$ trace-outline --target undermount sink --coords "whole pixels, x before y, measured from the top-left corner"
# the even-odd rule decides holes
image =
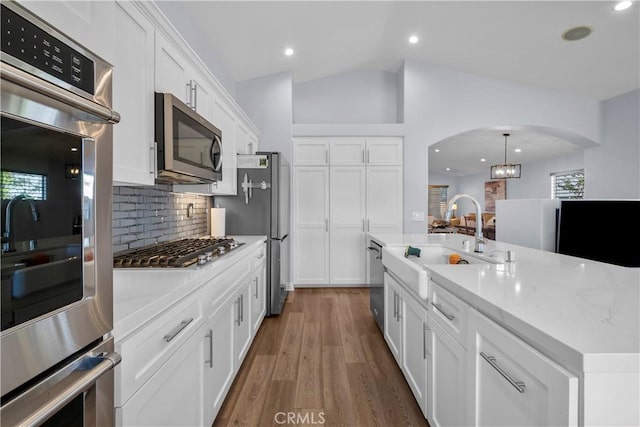
[[[385,267],[412,289],[422,298],[426,300],[428,296],[428,282],[427,273],[423,266],[438,264],[449,264],[449,257],[452,253],[460,255],[461,259],[467,261],[456,265],[473,264],[500,264],[501,262],[496,258],[487,255],[455,250],[441,245],[432,245],[430,246],[414,246],[420,250],[420,256],[411,256],[405,257],[406,246],[388,247],[383,248],[382,262]]]

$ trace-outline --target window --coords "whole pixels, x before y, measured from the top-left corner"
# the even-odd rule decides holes
[[[448,185],[428,185],[428,215],[432,215],[436,219],[441,219],[446,211],[447,199],[448,201],[447,195]]]
[[[584,195],[584,169],[571,171],[554,173],[551,174],[551,199],[583,199]]]
[[[2,170],[0,176],[1,196],[2,200],[11,199],[19,195],[23,194],[35,200],[46,200],[47,194],[47,179],[46,175],[24,173]]]

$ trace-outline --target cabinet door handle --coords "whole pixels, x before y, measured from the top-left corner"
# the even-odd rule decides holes
[[[427,360],[426,359],[427,351],[427,330],[428,330],[426,322],[423,322],[423,359]]]
[[[193,91],[194,95],[193,100],[194,107],[192,108],[195,110],[197,110],[197,85],[195,81],[194,82],[193,87]]]
[[[236,322],[239,327],[241,323],[240,316],[240,297],[238,297],[236,301],[237,307],[237,315]]]
[[[265,254],[263,253],[260,254],[255,258],[260,259],[264,258]]]
[[[164,341],[169,342],[174,338],[183,330],[193,321],[193,318],[190,318],[183,320],[178,326],[171,331],[164,335]]]
[[[240,321],[241,323],[244,322],[244,294],[241,294],[240,299]]]
[[[394,290],[394,318],[397,319],[397,294]]]
[[[209,338],[209,344],[210,356],[208,361],[205,361],[205,363],[209,364],[209,368],[213,368],[213,332],[211,328],[205,337]]]
[[[365,164],[365,150],[362,150],[362,164]]]
[[[329,219],[325,218],[325,231],[327,232],[329,231],[328,220]]]
[[[327,164],[329,163],[328,150],[329,149],[325,149],[325,163]]]
[[[498,365],[494,356],[487,355],[483,352],[478,353],[504,378],[515,388],[521,393],[525,393],[525,383],[520,381],[515,380],[505,371]]]
[[[154,179],[157,178],[157,174],[158,172],[157,168],[158,162],[158,143],[154,141],[151,145],[150,150],[152,151],[151,160],[152,164],[150,170],[150,174],[154,175]]]
[[[363,219],[362,222],[362,231],[365,232],[365,219]]]
[[[256,277],[254,277],[255,287],[255,295],[254,293],[255,299],[258,299],[258,278]]]
[[[402,317],[402,300],[400,296],[400,294],[398,294],[398,299],[397,297],[398,303],[398,321],[400,321]]]
[[[366,163],[369,164],[370,162],[370,150],[367,150],[367,159]]]
[[[455,317],[455,315],[451,314],[445,312],[441,305],[441,304],[432,302],[432,306],[436,308],[439,312],[449,320],[452,321]]]

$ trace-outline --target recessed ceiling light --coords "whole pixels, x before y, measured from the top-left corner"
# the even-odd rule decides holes
[[[437,147],[434,151],[436,152],[440,152],[440,151]]]
[[[519,153],[523,150],[521,148],[517,148],[513,150],[517,153]]]
[[[482,162],[486,162],[486,159],[485,158],[481,158],[480,161]]]
[[[617,3],[614,8],[617,11],[622,11],[628,9],[630,6],[631,8],[632,2],[630,1],[621,1]]]
[[[586,26],[578,26],[565,31],[562,35],[562,39],[569,41],[576,41],[584,38],[591,34],[592,29]]]
[[[78,148],[74,147],[72,148],[71,149],[72,152],[77,152],[78,150]]]
[[[447,167],[448,168],[445,168],[446,171],[450,171],[451,169]]]
[[[412,44],[416,44],[419,40],[419,38],[415,35],[413,35],[409,37],[408,41]]]
[[[284,54],[287,56],[292,56],[294,54],[294,50],[290,47],[285,49]]]

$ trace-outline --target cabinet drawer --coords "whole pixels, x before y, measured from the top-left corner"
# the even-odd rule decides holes
[[[578,378],[532,347],[483,315],[470,309],[470,323],[476,331],[473,335],[474,348],[470,360],[475,371],[475,386],[469,387],[476,391],[474,402],[475,407],[473,424],[477,426],[512,425],[545,426],[577,426],[578,414]]]
[[[116,368],[115,406],[122,406],[169,358],[173,354],[182,346],[189,337],[203,322],[201,298],[197,295],[192,295],[173,306],[126,339],[116,344],[116,349],[122,356],[122,362]]]
[[[252,271],[256,268],[260,266],[265,262],[266,258],[266,245],[263,244],[249,256],[250,266],[249,270]]]
[[[433,318],[437,320],[454,338],[464,346],[466,346],[466,335],[468,320],[468,313],[469,307],[462,300],[445,290],[430,278],[430,288],[429,309]]]

